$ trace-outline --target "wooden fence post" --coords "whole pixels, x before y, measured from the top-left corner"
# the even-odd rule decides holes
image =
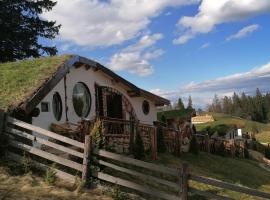
[[[208,134],[206,134],[205,138],[206,152],[209,153],[210,153],[210,138]]]
[[[1,110],[0,111],[0,135],[4,132],[5,126],[5,112]]]
[[[153,160],[157,160],[157,129],[158,128],[154,127],[152,132],[152,136],[151,139],[152,137],[151,141],[152,139],[151,144],[152,158]]]
[[[180,171],[180,200],[187,200],[188,196],[188,175],[189,177],[188,172],[188,167],[187,163],[183,163],[181,168]]]
[[[91,155],[92,141],[90,136],[88,135],[85,136],[84,151],[83,165],[82,176],[82,181],[84,182],[85,186],[86,187],[90,187],[90,161]]]

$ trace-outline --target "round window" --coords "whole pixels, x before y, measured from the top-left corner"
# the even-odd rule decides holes
[[[60,94],[57,92],[55,92],[53,96],[52,106],[53,112],[54,115],[56,120],[59,121],[61,120],[62,114],[62,102]]]
[[[73,91],[73,106],[76,113],[79,117],[87,117],[90,111],[91,105],[91,97],[90,92],[88,88],[84,83],[79,82],[74,86]]]
[[[148,114],[150,110],[150,106],[148,101],[144,100],[142,106],[143,113],[146,115]]]

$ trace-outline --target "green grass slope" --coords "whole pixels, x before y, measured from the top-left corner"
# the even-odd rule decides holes
[[[261,123],[245,119],[238,117],[232,116],[227,114],[219,113],[206,113],[212,115],[216,121],[202,124],[197,124],[195,125],[197,130],[200,131],[204,129],[205,127],[209,126],[213,127],[217,125],[224,124],[230,125],[233,124],[240,125],[244,127],[243,130],[244,132],[248,132],[250,133],[258,131],[258,134],[256,134],[256,137],[259,141],[267,143],[270,143],[270,124]]]
[[[213,178],[231,183],[238,184],[266,192],[270,192],[270,173],[263,169],[259,167],[258,162],[253,160],[243,159],[235,159],[227,157],[223,157],[205,153],[201,151],[198,156],[188,153],[189,154],[184,154],[181,158],[177,158],[169,154],[165,154],[159,155],[159,160],[154,162],[161,164],[171,167],[180,167],[181,163],[185,162],[189,164],[190,172],[198,175]],[[195,182],[190,182],[191,186],[201,190],[210,191],[217,194],[230,197],[236,199],[247,199],[245,200],[259,199],[247,195],[218,188],[202,184]],[[190,199],[201,199],[197,197],[194,197]]]

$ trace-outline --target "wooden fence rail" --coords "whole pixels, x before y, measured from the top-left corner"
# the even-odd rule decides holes
[[[97,164],[105,166],[115,170],[135,177],[141,179],[145,179],[151,182],[154,182],[165,186],[170,187],[174,190],[179,192],[178,194],[168,193],[159,189],[153,188],[155,187],[140,184],[104,173],[102,172],[93,171],[91,175],[102,180],[117,184],[128,188],[136,190],[143,193],[163,199],[174,200],[187,199],[182,195],[186,192],[182,188],[183,185],[188,185],[183,183],[183,173],[184,174],[182,169],[175,169],[162,166],[134,159],[124,156],[106,151],[102,150],[94,150],[92,155],[99,155],[98,159],[96,162]],[[171,181],[164,178],[156,177],[153,175],[147,175],[145,171],[143,173],[139,172],[134,169],[129,169],[125,167],[119,166],[118,167],[118,163],[124,163],[129,165],[138,167],[146,169],[160,173],[169,175],[179,181],[175,182]],[[108,161],[104,161],[101,157],[109,159],[118,162],[111,163]],[[184,179],[186,181],[188,179]]]
[[[34,146],[30,145],[25,141],[30,141],[39,144],[52,148],[62,153],[62,155],[66,154],[74,156],[78,158],[82,159],[86,158],[85,144],[61,135],[55,133],[41,128],[24,122],[11,117],[7,117],[7,123],[4,128],[4,132],[7,136],[9,140],[9,146],[27,152],[31,154],[45,159],[76,170],[82,173],[82,176],[85,176],[86,168],[88,168],[88,162],[79,163],[74,161],[69,158],[65,158],[60,155],[55,155],[54,153],[46,151]],[[70,182],[75,182],[75,176],[58,169],[54,168],[52,169],[56,171],[57,176]],[[23,159],[23,157],[17,153],[8,151],[8,157],[16,161]],[[53,167],[51,167],[31,159],[31,164],[39,167],[44,169]],[[73,149],[70,146],[73,146],[78,149],[82,149],[84,153]],[[59,141],[66,144],[69,146],[62,145],[56,142]],[[38,135],[32,135],[29,131],[38,133]],[[49,138],[55,139],[52,141],[48,141]],[[45,136],[48,139],[44,139]],[[89,140],[86,142],[89,143]],[[87,165],[87,167],[84,166]]]
[[[188,192],[198,194],[209,198],[229,200],[232,198],[222,196],[206,191],[202,191],[188,186],[188,181],[190,180],[204,184],[210,185],[228,190],[247,194],[253,196],[270,199],[270,194],[253,189],[213,179],[200,176],[190,173],[186,164],[184,164],[178,169],[166,167],[143,161],[138,160],[125,156],[103,150],[92,150],[91,139],[88,134],[85,138],[85,142],[83,143],[41,128],[24,122],[8,116],[3,115],[3,112],[0,112],[0,135],[5,134],[9,139],[9,146],[18,150],[22,150],[31,154],[76,170],[82,174],[82,181],[88,182],[92,176],[101,180],[120,185],[155,197],[171,200],[187,200],[187,196]],[[98,171],[90,171],[91,166],[97,164],[131,176],[136,177],[140,183],[136,183],[132,181],[117,177],[117,173],[113,175]],[[35,160],[31,160],[33,164],[43,169],[51,168],[55,171],[57,176],[71,182],[75,182],[75,176],[64,171],[52,167]],[[80,159],[81,163],[76,162],[70,159],[41,149],[26,142],[28,141],[37,143],[57,150]],[[23,159],[23,156],[16,153],[9,149],[7,157],[16,161]],[[141,184],[141,180],[145,180],[149,183],[155,183],[159,188],[152,186]],[[161,187],[170,187],[170,192],[161,189]],[[44,137],[55,139],[50,141]],[[60,145],[57,141],[63,142]],[[32,132],[39,133],[33,135]],[[147,170],[142,172],[142,168]],[[75,149],[69,146],[75,147]],[[125,167],[127,165],[130,167]]]

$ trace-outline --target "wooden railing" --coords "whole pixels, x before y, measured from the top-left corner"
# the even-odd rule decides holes
[[[98,164],[112,169],[116,171],[129,175],[135,179],[139,180],[140,184],[132,181],[117,177],[117,175],[113,175],[107,174],[103,172],[97,171],[92,171],[92,176],[104,181],[112,183],[144,193],[159,198],[171,200],[175,200],[186,199],[187,191],[187,187],[186,189],[183,187],[188,185],[183,181],[187,181],[186,165],[178,169],[170,168],[146,162],[134,159],[124,156],[106,151],[102,150],[96,150],[92,153],[100,158],[95,162]],[[175,191],[170,193],[163,191],[159,188],[157,188],[144,184],[143,185],[141,180],[146,180],[152,183],[156,183],[160,186],[161,185],[168,187]],[[169,180],[153,175],[153,171],[154,172],[160,173],[166,176],[169,176],[176,180],[176,181]],[[142,168],[147,170],[139,171],[135,170],[134,167]],[[123,167],[123,164],[129,165],[129,167]],[[151,175],[147,174],[149,170]]]
[[[230,183],[228,183],[218,180],[210,178],[199,176],[192,174],[190,174],[189,179],[197,182],[213,186],[225,189],[226,190],[228,190],[246,194],[249,195],[262,198],[270,199],[270,194],[246,187]],[[220,199],[232,199],[232,198],[221,196],[214,194],[210,192],[203,191],[193,188],[189,188],[190,193],[194,193],[211,198]]]
[[[74,169],[83,174],[85,170],[83,168],[83,164],[74,161],[68,158],[64,158],[64,157],[60,155],[68,154],[81,159],[81,160],[85,159],[85,144],[61,135],[55,133],[41,128],[24,122],[11,117],[6,117],[6,126],[4,130],[5,135],[8,137],[10,146],[16,149],[18,149],[36,156],[43,158],[47,160],[69,168]],[[75,181],[75,176],[67,173],[59,169],[53,168],[56,172],[57,176],[68,181],[73,182]],[[40,148],[35,147],[28,143],[34,143],[44,145],[58,151],[62,152],[57,155],[49,151],[45,151]],[[8,157],[16,161],[24,158],[16,151],[14,152],[11,148],[7,153]],[[37,166],[44,168],[51,167],[33,160],[30,162]],[[34,135],[33,135],[28,131],[32,132],[39,133]],[[56,141],[59,141],[67,145],[61,144]],[[48,140],[49,138],[54,140]],[[72,148],[72,146],[76,148]],[[43,138],[46,137],[46,139]]]

